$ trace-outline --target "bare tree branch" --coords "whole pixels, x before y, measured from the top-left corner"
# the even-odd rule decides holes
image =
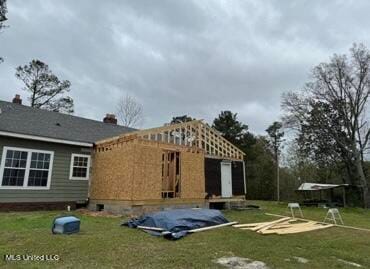
[[[138,103],[136,99],[133,97],[127,94],[118,101],[117,106],[116,113],[118,118],[124,126],[131,127],[137,127],[142,123],[143,117],[143,108],[142,104]]]
[[[6,27],[4,23],[7,19],[6,15],[7,11],[6,0],[0,0],[0,32],[1,30],[1,29]],[[0,57],[0,63],[2,63],[4,61],[2,57]]]

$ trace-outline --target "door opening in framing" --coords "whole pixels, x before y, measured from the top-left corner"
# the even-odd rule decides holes
[[[180,163],[181,165],[180,156],[180,152],[174,151],[169,151],[167,150],[162,152],[162,198],[175,198],[181,196],[181,170]]]

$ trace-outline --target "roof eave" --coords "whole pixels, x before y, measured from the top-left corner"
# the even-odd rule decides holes
[[[14,137],[17,138],[33,140],[46,142],[64,144],[68,145],[72,145],[86,147],[93,147],[93,143],[77,141],[68,140],[55,138],[46,137],[33,135],[17,133],[4,131],[0,131],[0,136]]]

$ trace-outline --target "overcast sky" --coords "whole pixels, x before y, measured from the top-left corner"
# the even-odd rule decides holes
[[[349,0],[337,1],[295,1],[197,0],[134,0],[130,1],[52,0],[35,1],[8,0],[8,27],[0,35],[0,55],[6,59],[0,66],[0,99],[9,100],[18,92],[26,100],[26,93],[22,92],[22,83],[14,77],[15,68],[37,58],[44,61],[60,79],[69,79],[72,84],[71,94],[75,102],[75,115],[101,120],[106,113],[114,112],[117,99],[127,93],[135,97],[143,104],[145,117],[143,128],[161,125],[173,116],[186,114],[212,122],[221,110],[229,110],[238,113],[240,120],[247,124],[253,132],[262,133],[271,122],[279,119],[281,95],[283,91],[298,89],[306,82],[313,66],[328,59],[333,53],[346,53],[353,42],[361,42],[370,48],[370,1]]]

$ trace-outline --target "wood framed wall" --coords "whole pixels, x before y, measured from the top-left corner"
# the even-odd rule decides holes
[[[204,151],[196,147],[164,143],[157,141],[152,141],[144,139],[136,135],[130,135],[103,142],[97,143],[95,149],[93,156],[93,164],[92,179],[90,187],[90,199],[95,200],[111,200],[128,201],[159,200],[163,199],[163,175],[164,155],[174,154],[174,163],[179,162],[178,167],[179,171],[175,171],[177,165],[172,166],[173,175],[171,184],[165,186],[166,190],[172,190],[174,198],[189,199],[205,199],[204,160]]]

